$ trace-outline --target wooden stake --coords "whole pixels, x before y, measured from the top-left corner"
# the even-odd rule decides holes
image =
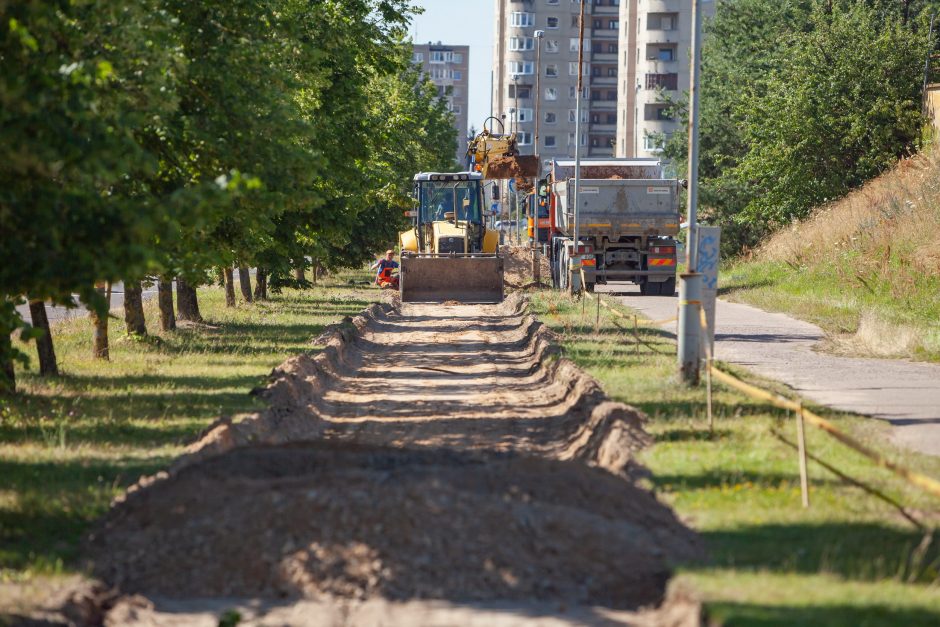
[[[707,413],[710,433],[714,434],[714,421],[712,395],[712,388],[711,367],[712,361],[710,357],[706,360],[706,375],[707,397]]]
[[[595,334],[599,333],[599,326],[600,304],[600,295],[596,293],[596,311],[595,330]]]
[[[806,444],[805,439],[802,405],[801,403],[796,414],[796,419],[800,476],[802,500],[802,506],[807,509],[810,505],[808,487],[807,462]]]
[[[633,317],[634,326],[635,348],[635,353],[638,357],[639,353],[639,346],[640,344],[638,330],[638,324],[637,317],[635,314]]]

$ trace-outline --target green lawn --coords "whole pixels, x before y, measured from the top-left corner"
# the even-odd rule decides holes
[[[893,273],[891,281],[878,273],[861,274],[857,261],[848,253],[832,264],[821,263],[795,267],[776,261],[739,261],[722,272],[720,293],[723,298],[746,303],[769,311],[784,312],[819,326],[832,336],[830,348],[835,351],[866,356],[906,357],[940,362],[940,276],[910,271]]]
[[[91,359],[91,324],[86,318],[55,325],[53,330],[62,376],[46,380],[33,371],[17,371],[20,393],[10,401],[0,400],[0,573],[0,580],[23,579],[35,575],[74,572],[79,541],[91,522],[104,513],[111,499],[139,477],[167,466],[199,432],[219,416],[257,409],[261,405],[247,392],[264,382],[271,369],[289,356],[311,350],[311,342],[326,325],[356,313],[379,296],[378,290],[348,284],[350,277],[360,281],[366,276],[343,275],[333,283],[302,292],[287,290],[265,302],[225,309],[223,292],[216,288],[200,289],[200,305],[207,324],[160,336],[154,302],[147,305],[150,339],[142,342],[125,339],[123,321],[112,320],[110,362]],[[32,355],[34,349],[20,346]]]
[[[641,408],[650,418],[647,428],[657,441],[641,458],[653,473],[651,485],[706,540],[709,556],[707,563],[682,566],[679,580],[690,582],[705,600],[709,616],[722,625],[940,625],[940,536],[923,555],[915,550],[925,537],[890,506],[841,481],[810,461],[811,508],[801,508],[797,454],[770,435],[773,426],[795,440],[795,426],[785,413],[760,406],[731,391],[715,388],[716,431],[708,432],[704,389],[690,389],[676,384],[675,341],[661,330],[641,327],[638,354],[632,329],[618,329],[614,317],[601,308],[601,325],[595,333],[593,295],[582,315],[582,305],[554,292],[542,292],[533,297],[533,310],[559,334],[569,356],[595,376],[613,398]],[[928,498],[821,433],[812,429],[807,435],[810,452],[903,502],[934,527],[940,522],[940,500]],[[886,443],[884,427],[872,420],[819,410],[822,414],[867,443],[932,476],[940,476],[940,460],[892,450]]]

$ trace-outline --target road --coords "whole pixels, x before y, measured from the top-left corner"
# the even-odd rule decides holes
[[[844,357],[819,352],[814,348],[826,335],[819,327],[783,314],[766,312],[748,305],[718,301],[715,355],[717,359],[746,367],[757,374],[783,382],[805,397],[825,406],[885,420],[893,426],[892,439],[898,444],[927,454],[940,456],[940,365],[897,360]],[[651,319],[665,319],[676,315],[676,297],[641,297],[636,286],[601,286],[597,291],[625,293],[618,299]],[[663,326],[674,330],[675,322]]]
[[[50,324],[66,320],[87,316],[87,309],[79,302],[78,298],[74,296],[75,307],[71,308],[47,304],[46,309]],[[124,291],[123,282],[112,285],[111,310],[119,310],[123,308],[124,298]],[[144,301],[156,297],[157,292],[156,283],[143,289],[142,296]],[[25,321],[30,322],[29,305],[21,305],[16,308]]]

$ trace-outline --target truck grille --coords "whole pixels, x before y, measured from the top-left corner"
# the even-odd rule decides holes
[[[457,237],[443,237],[439,239],[438,248],[438,253],[464,253],[464,239]]]

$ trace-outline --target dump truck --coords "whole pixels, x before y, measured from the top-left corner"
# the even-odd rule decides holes
[[[578,243],[574,241],[575,164],[574,160],[554,160],[547,179],[539,182],[536,196],[530,204],[535,215],[548,213],[540,222],[540,237],[549,244],[553,283],[559,289],[567,290],[572,280],[571,261],[575,260],[573,272],[583,273],[584,289],[592,291],[596,285],[611,282],[632,282],[638,284],[642,295],[674,295],[676,286],[677,246],[676,237],[680,229],[679,199],[683,181],[664,177],[663,161],[655,159],[582,159],[578,219]]]
[[[487,227],[484,215],[483,176],[480,172],[443,173],[425,172],[414,176],[414,209],[409,212],[413,226],[399,235],[401,255],[399,286],[402,302],[433,302],[456,301],[466,303],[497,303],[503,300],[504,261],[498,253],[498,232]]]

